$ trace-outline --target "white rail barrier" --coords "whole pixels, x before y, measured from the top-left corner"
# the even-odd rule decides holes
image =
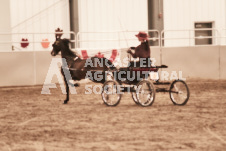
[[[79,32],[76,34],[73,32],[62,32],[64,33],[62,37],[69,38],[73,44],[72,50],[90,49],[88,50],[102,50],[100,51],[111,49],[126,48],[131,46],[135,46],[139,44],[139,42],[135,36],[139,31],[98,31],[96,32]],[[208,45],[226,45],[226,29],[205,28],[203,29],[198,29],[176,30],[164,30],[160,32],[157,30],[142,30],[151,35],[149,38],[151,48],[152,47],[171,47],[196,46],[195,41],[197,39],[212,39],[212,44]],[[47,33],[0,33],[0,46],[8,44],[10,50],[17,51],[31,51],[52,50],[51,45],[47,48],[42,47],[41,43],[48,43],[52,44],[55,40],[55,32],[51,32]],[[195,31],[212,31],[212,36],[195,36]],[[21,44],[26,44],[27,42],[21,39],[28,39],[29,45],[25,48],[21,47]],[[3,38],[8,36],[10,38]],[[75,37],[72,40],[71,37]],[[1,52],[6,50],[0,50]],[[48,39],[48,41],[44,40]],[[155,45],[152,44],[155,43]]]
[[[204,28],[202,29],[196,29],[178,30],[165,30],[161,31],[161,47],[173,47],[190,46],[196,46],[195,41],[197,39],[212,39],[212,44],[206,44],[209,45],[220,45],[223,43],[221,42],[223,37],[221,35],[218,29],[212,28]],[[195,36],[195,31],[212,31],[212,36]]]
[[[221,42],[222,42],[221,45],[226,45],[226,29],[222,29],[221,36],[220,38],[222,39]]]
[[[54,43],[55,39],[55,32],[50,32],[48,33],[0,33],[1,40],[0,42],[0,46],[6,44],[11,45],[11,50],[13,51],[39,51],[43,50],[43,51],[52,49],[51,44]],[[75,49],[76,46],[76,36],[74,32],[62,32],[63,34],[62,38],[68,38],[74,44],[72,49]],[[42,47],[42,43],[43,45],[44,43],[48,43],[50,45],[47,47]],[[21,46],[24,44],[28,44],[28,46],[24,47]],[[7,50],[0,50],[0,52],[4,51],[8,51]],[[74,39],[71,39],[71,37],[75,37]],[[29,41],[24,41],[21,39],[27,40]],[[9,38],[4,38],[6,37],[11,37]],[[58,33],[60,33],[59,31]],[[4,40],[5,39],[7,40]],[[12,40],[9,40],[10,39]]]

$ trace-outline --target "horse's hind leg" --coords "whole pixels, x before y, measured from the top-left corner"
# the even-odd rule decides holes
[[[64,78],[64,80],[66,88],[66,99],[64,100],[64,104],[68,104],[67,103],[69,100],[69,88],[68,83],[66,77],[63,72],[63,69],[61,69],[61,72]]]
[[[66,85],[66,99],[64,100],[64,104],[67,104],[67,102],[69,101],[69,87],[67,81],[65,80],[65,85]],[[65,79],[65,78],[64,78]]]

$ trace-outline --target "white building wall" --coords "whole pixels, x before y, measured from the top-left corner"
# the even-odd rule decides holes
[[[12,40],[17,43],[13,43],[15,50],[44,50],[40,44],[42,40],[47,38],[51,41],[54,41],[54,34],[40,34],[42,35],[37,34],[34,36],[31,34],[27,34],[30,33],[46,33],[55,32],[55,29],[59,27],[60,28],[64,30],[66,32],[70,31],[69,7],[69,1],[67,0],[10,0],[11,21],[11,25],[12,33],[26,33],[24,34],[14,34]],[[31,43],[33,41],[37,43],[34,46],[33,44],[29,44],[28,48],[22,48],[18,42],[23,38],[27,38]],[[71,36],[67,35],[63,35],[68,38]]]
[[[0,20],[1,18],[0,27],[0,32],[7,33],[7,32],[10,33],[11,31],[10,13],[10,4],[8,0],[1,0],[0,9]],[[11,41],[11,35],[0,35],[0,51],[4,50],[5,51],[11,51],[12,48],[10,43],[7,43],[7,41]]]
[[[224,0],[164,0],[164,30],[183,30],[194,29],[194,23],[197,22],[213,22],[213,28],[220,30],[219,34],[223,34],[221,30],[221,29],[226,28],[226,1]],[[164,36],[166,37],[164,38],[181,38],[181,39],[169,40],[165,40],[165,46],[185,46],[194,45],[194,39],[189,40],[187,39],[182,39],[184,38],[194,37],[194,31],[189,32],[187,31],[179,31],[177,32],[165,32]],[[217,35],[217,33],[214,34],[217,36],[223,36],[221,35]],[[217,44],[217,41],[215,41],[215,44]]]
[[[92,48],[103,48],[126,47],[138,44],[127,40],[133,38],[134,38],[134,34],[140,30],[147,30],[148,28],[147,4],[147,0],[79,0],[79,32],[106,31],[114,31],[131,30],[136,32],[126,33],[122,33],[119,35],[116,33],[90,34],[82,34],[81,37],[82,40],[108,39],[115,39],[122,38],[121,42],[112,40],[110,41],[81,42],[79,47]]]

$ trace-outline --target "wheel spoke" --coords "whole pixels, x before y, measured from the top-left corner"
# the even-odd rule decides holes
[[[154,87],[152,83],[146,80],[143,80],[139,82],[137,86],[137,92],[136,90],[137,99],[140,105],[143,106],[149,106],[154,102],[155,94]]]
[[[119,93],[118,92],[119,85],[118,82],[111,80],[107,81],[106,81],[103,86],[102,97],[103,100],[106,105],[111,106],[115,106],[119,103],[121,98],[121,94]]]

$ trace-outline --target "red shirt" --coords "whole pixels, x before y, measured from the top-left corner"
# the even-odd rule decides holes
[[[150,48],[148,42],[142,42],[140,45],[135,48],[135,53],[131,53],[131,55],[135,58],[139,57],[140,58],[150,58],[150,51],[151,53]]]

